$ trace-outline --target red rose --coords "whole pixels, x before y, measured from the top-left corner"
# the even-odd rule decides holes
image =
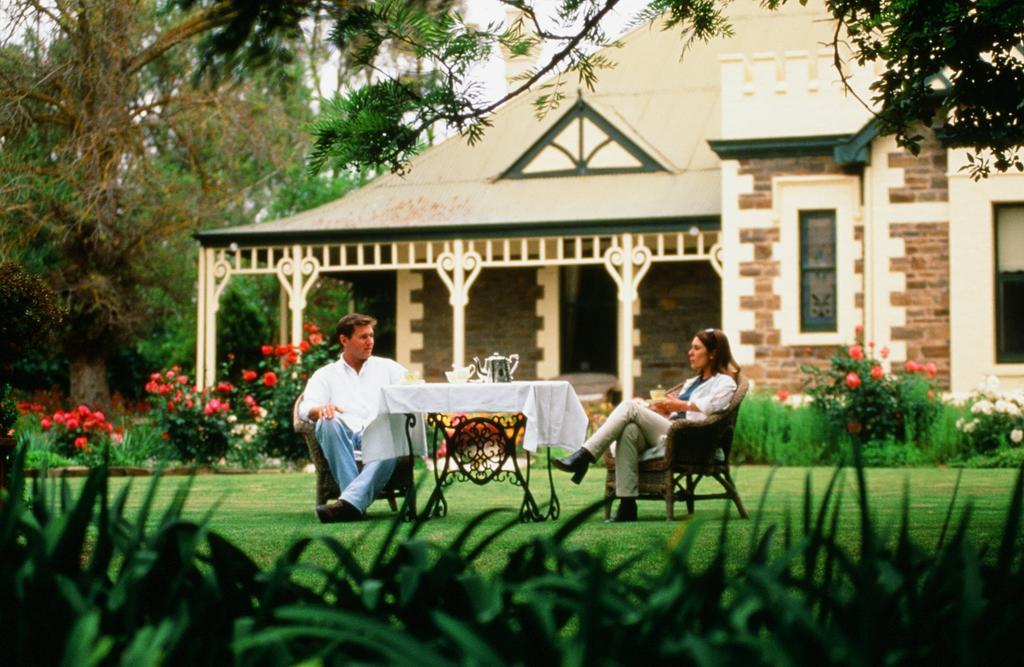
[[[310,345],[308,341],[304,340],[300,342],[299,347],[300,351],[304,353],[308,351],[310,347]]]
[[[258,375],[255,371],[251,370],[244,370],[242,377],[244,381],[249,382],[254,381]]]
[[[929,362],[923,366],[924,370],[930,378],[934,378],[937,374],[937,368],[936,364],[932,362]]]
[[[84,436],[80,436],[74,439],[74,445],[77,449],[81,450],[85,450],[88,445],[88,439]]]
[[[786,401],[789,397],[789,392],[785,389],[779,389],[775,395],[778,400],[782,402]]]
[[[916,373],[921,370],[921,366],[917,362],[912,360],[908,360],[904,366],[905,370],[910,373]]]
[[[40,424],[41,428],[45,431],[49,430],[52,425],[51,419],[45,417],[41,419]]]
[[[857,373],[851,371],[851,372],[846,375],[845,381],[846,385],[851,389],[857,389],[862,383],[861,379]]]
[[[73,431],[79,429],[80,423],[77,417],[71,417],[66,420],[65,424],[68,429]]]
[[[293,350],[286,355],[285,362],[288,365],[295,364],[298,360],[298,356]]]
[[[177,382],[182,385],[187,385],[189,381],[188,382],[188,377],[183,375],[179,375],[177,379]]]
[[[855,333],[860,335],[863,331],[863,325],[859,324],[858,323],[855,327]]]
[[[224,394],[228,394],[232,392],[234,388],[232,384],[227,382],[222,382],[217,385],[216,390],[217,391]]]
[[[318,345],[322,343],[324,339],[321,333],[310,333],[309,340],[312,345]]]
[[[263,384],[268,387],[274,387],[276,384],[278,379],[275,373],[271,371],[269,371],[264,374],[263,379]]]
[[[261,352],[263,356],[271,356],[274,352],[274,347],[271,345],[261,345]]]
[[[285,345],[281,344],[276,347],[274,352],[276,356],[280,357],[288,354],[292,349],[292,345]]]
[[[870,376],[875,380],[881,380],[884,375],[884,371],[880,365],[876,365],[871,369]]]
[[[859,345],[852,345],[848,350],[849,356],[853,359],[859,361],[864,359],[864,355],[863,348]]]
[[[890,351],[888,347],[882,347],[879,353],[881,358],[883,359],[887,359],[890,353]]]
[[[151,381],[158,382],[162,380],[162,376],[161,374],[157,372],[158,373],[153,373],[149,376]]]

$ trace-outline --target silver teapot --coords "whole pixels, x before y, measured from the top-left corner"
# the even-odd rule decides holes
[[[513,354],[506,357],[496,352],[481,362],[478,357],[473,357],[477,370],[477,374],[484,382],[491,383],[498,383],[511,382],[513,379],[513,375],[519,363],[519,354]]]

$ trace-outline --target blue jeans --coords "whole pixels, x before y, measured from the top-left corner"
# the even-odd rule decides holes
[[[396,459],[387,459],[365,463],[361,472],[357,468],[355,452],[361,448],[362,433],[355,433],[338,417],[331,419],[321,419],[316,422],[315,429],[316,436],[327,460],[333,476],[342,492],[341,498],[364,513],[389,480],[396,466]]]

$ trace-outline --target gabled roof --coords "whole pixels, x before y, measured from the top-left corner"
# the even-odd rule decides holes
[[[674,31],[663,31],[660,24],[638,28],[620,40],[621,47],[606,54],[617,66],[599,72],[597,89],[582,96],[582,103],[611,127],[617,141],[638,150],[658,168],[633,172],[520,178],[501,178],[574,109],[582,95],[568,93],[562,108],[568,110],[536,120],[533,103],[542,90],[517,98],[497,111],[482,141],[470,147],[462,137],[454,136],[416,156],[406,176],[387,174],[340,199],[290,217],[269,222],[202,232],[198,236],[205,245],[225,245],[241,238],[271,242],[300,237],[435,234],[445,229],[462,236],[499,229],[566,228],[596,224],[632,228],[640,221],[705,221],[720,216],[720,160],[708,145],[708,139],[720,136],[720,56],[727,53],[802,50],[813,52],[831,37],[833,23],[821,7],[787,6],[773,13],[751,3],[731,5],[735,36],[696,44],[683,54],[684,40]]]

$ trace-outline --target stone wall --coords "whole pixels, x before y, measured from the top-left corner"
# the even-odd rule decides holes
[[[423,275],[422,289],[412,291],[411,302],[423,304],[423,318],[411,320],[411,331],[423,334],[423,349],[411,351],[412,361],[423,364],[423,378],[429,381],[445,381],[444,371],[451,369],[452,359],[452,311],[449,302],[449,292],[436,272],[431,270],[419,272]]]
[[[917,157],[905,149],[889,153],[887,157],[888,168],[902,168],[904,172],[903,186],[889,188],[889,203],[948,202],[947,151],[932,132],[924,132],[926,138],[921,143],[921,149]]]
[[[739,194],[738,206],[740,210],[759,209],[772,209],[772,177],[782,175],[814,175],[843,173],[842,169],[830,157],[820,156],[802,157],[757,159],[739,160],[738,174],[742,176],[749,175],[753,177],[753,192]]]
[[[520,361],[515,375],[517,379],[535,379],[540,352],[537,346],[536,333],[542,322],[536,313],[536,303],[541,291],[536,279],[536,268],[483,269],[470,289],[470,301],[466,309],[466,361],[471,363],[473,355],[483,358],[496,351],[504,354],[519,353]],[[412,292],[411,301],[423,304],[424,317],[411,323],[412,332],[423,333],[423,350],[412,350],[412,360],[423,364],[423,377],[429,381],[445,381],[444,371],[452,369],[452,312],[447,289],[435,271],[423,271],[423,288]]]
[[[470,289],[470,300],[466,313],[466,359],[471,362],[473,356],[484,358],[495,352],[505,355],[519,353],[519,364],[515,374],[515,379],[532,380],[537,378],[537,363],[541,356],[537,343],[537,331],[542,325],[541,319],[536,313],[536,304],[541,295],[541,289],[537,282],[537,270],[532,268],[483,269]]]
[[[689,365],[687,354],[692,337],[699,329],[721,326],[721,280],[708,262],[654,264],[639,286],[640,312],[633,325],[640,330],[640,344],[635,349],[635,358],[641,362],[641,373],[635,380],[635,393],[641,397],[658,385],[668,388],[688,377]]]
[[[890,305],[905,308],[905,326],[893,327],[893,341],[905,341],[907,358],[921,363],[934,362],[938,368],[937,383],[947,389],[950,383],[950,340],[949,225],[943,221],[937,223],[891,224],[890,236],[904,240],[905,252],[903,257],[890,259],[891,270],[903,272],[906,277],[906,291],[891,294]]]
[[[803,364],[825,366],[835,350],[835,346],[783,346],[775,318],[780,306],[780,297],[775,293],[774,282],[779,273],[779,261],[773,257],[773,245],[779,241],[779,228],[755,228],[740,230],[740,242],[753,244],[753,260],[740,263],[740,276],[752,279],[755,294],[741,297],[739,306],[741,310],[752,311],[754,318],[754,329],[739,331],[740,343],[754,346],[755,362],[743,368],[743,372],[762,389],[797,391],[801,390],[803,379],[800,369]]]

